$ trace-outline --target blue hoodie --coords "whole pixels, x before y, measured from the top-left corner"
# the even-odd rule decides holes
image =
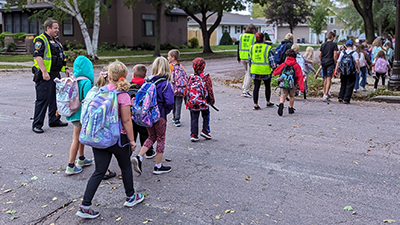
[[[85,77],[89,79],[85,79],[78,81],[79,91],[80,96],[79,97],[81,102],[86,96],[89,91],[92,87],[94,83],[94,74],[93,65],[92,63],[87,57],[83,56],[78,56],[75,60],[73,65],[73,69],[74,75],[76,78],[81,77]],[[81,108],[79,108],[79,110],[75,113],[69,117],[65,117],[69,121],[79,121],[81,116]]]
[[[174,106],[174,93],[171,86],[171,83],[167,81],[162,81],[156,85],[157,93],[157,102],[160,113],[160,116],[165,119],[167,119],[166,117],[168,113],[170,113]],[[158,76],[154,76],[149,78],[153,82],[154,82],[161,77]]]

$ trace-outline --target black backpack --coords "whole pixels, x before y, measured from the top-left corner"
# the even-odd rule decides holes
[[[354,52],[355,51],[351,51],[350,53],[345,52],[347,51],[346,50],[342,51],[343,55],[342,59],[341,59],[339,67],[340,71],[340,74],[346,76],[355,74],[355,62],[352,55]]]

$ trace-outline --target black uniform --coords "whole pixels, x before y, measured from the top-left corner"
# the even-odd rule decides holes
[[[40,79],[36,81],[35,86],[36,92],[35,111],[32,126],[32,128],[39,128],[40,131],[43,125],[47,107],[49,108],[48,112],[49,116],[49,127],[58,126],[66,126],[67,124],[60,121],[61,116],[57,115],[56,94],[56,86],[54,81],[53,81],[56,77],[60,78],[60,72],[62,68],[66,63],[65,57],[62,46],[56,38],[51,38],[48,34],[44,33],[48,40],[50,44],[50,46],[52,57],[51,71],[47,71],[50,76],[50,80],[46,80]],[[37,38],[33,44],[33,57],[41,56],[43,59],[45,50],[45,45],[43,39]]]

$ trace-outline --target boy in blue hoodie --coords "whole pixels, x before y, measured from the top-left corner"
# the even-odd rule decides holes
[[[76,174],[82,172],[82,167],[91,165],[93,161],[84,157],[84,145],[79,142],[79,136],[81,129],[80,116],[81,118],[81,107],[77,112],[66,118],[68,122],[71,121],[74,127],[73,131],[73,135],[72,142],[70,147],[69,162],[65,172],[67,175],[71,175]],[[80,103],[84,99],[89,91],[92,87],[94,82],[94,76],[93,65],[91,61],[87,57],[83,56],[79,56],[74,60],[73,70],[75,78],[82,77],[87,78],[78,81]],[[75,161],[77,153],[79,153],[79,158]]]

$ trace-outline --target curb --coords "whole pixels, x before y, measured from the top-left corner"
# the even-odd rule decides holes
[[[381,102],[392,103],[400,103],[400,96],[375,96],[375,97],[368,99],[371,101]]]

